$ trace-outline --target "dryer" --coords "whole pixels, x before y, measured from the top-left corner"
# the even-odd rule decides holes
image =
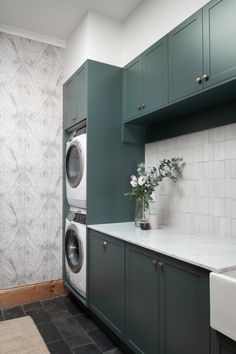
[[[75,213],[70,211],[67,217],[66,222],[65,228],[64,249],[65,249],[64,256],[66,278],[69,283],[79,295],[86,299],[86,249],[87,245],[86,238],[86,211],[81,210]]]
[[[75,208],[86,208],[86,171],[87,149],[87,140],[86,127],[78,130],[72,138],[67,142],[66,147],[66,194],[68,203],[70,207]]]

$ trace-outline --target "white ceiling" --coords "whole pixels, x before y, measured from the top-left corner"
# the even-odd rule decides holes
[[[8,29],[9,33],[13,27],[13,32],[17,29],[27,32],[31,32],[39,35],[51,37],[63,43],[71,34],[87,11],[91,10],[103,15],[108,16],[120,21],[124,21],[125,19],[143,0],[0,0],[0,30]]]

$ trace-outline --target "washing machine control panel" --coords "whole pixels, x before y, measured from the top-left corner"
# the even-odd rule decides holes
[[[86,214],[78,212],[74,212],[70,211],[67,217],[67,218],[69,221],[73,221],[78,223],[86,225]]]

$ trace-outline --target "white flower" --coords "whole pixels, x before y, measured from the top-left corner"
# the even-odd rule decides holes
[[[137,181],[132,180],[130,183],[131,184],[133,188],[137,187]]]
[[[145,176],[140,176],[138,180],[138,184],[141,186],[145,184],[147,179],[146,178]]]
[[[130,183],[134,189],[137,185],[137,180],[136,176],[132,175],[131,178],[131,182]]]

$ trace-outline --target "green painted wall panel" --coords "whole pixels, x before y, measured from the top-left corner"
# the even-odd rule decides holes
[[[121,142],[122,130],[121,91],[122,69],[117,67],[92,61],[88,61],[87,65],[88,77],[88,110],[87,133],[87,218],[88,224],[129,221],[134,219],[134,204],[129,198],[124,197],[124,193],[130,190],[130,176],[135,173],[138,163],[144,160],[144,144],[125,144]]]

